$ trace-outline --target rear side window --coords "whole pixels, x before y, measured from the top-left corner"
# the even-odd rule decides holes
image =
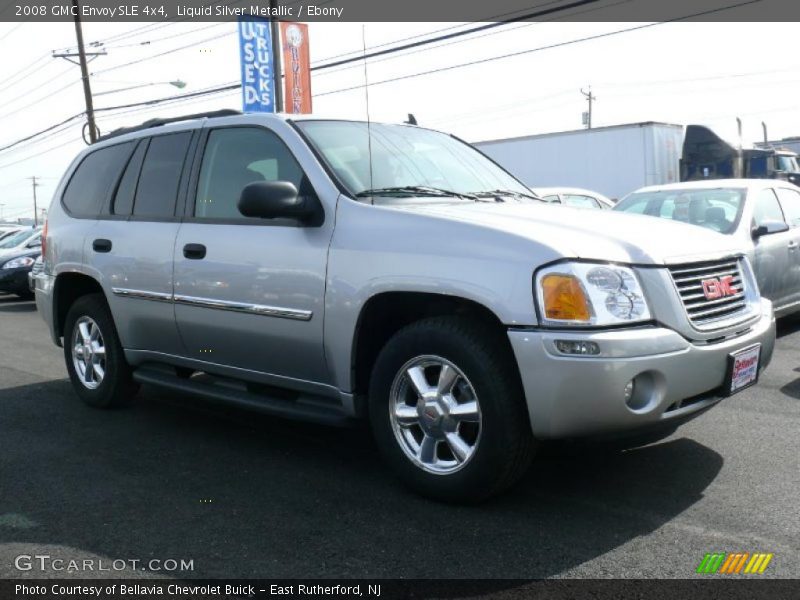
[[[62,200],[64,207],[70,215],[81,217],[97,217],[106,199],[119,178],[133,150],[134,142],[128,142],[122,144],[106,147],[93,152],[84,158],[71,178],[63,195]]]
[[[191,137],[191,131],[152,137],[145,156],[135,195],[133,215],[141,217],[164,218],[173,216],[182,171]]]

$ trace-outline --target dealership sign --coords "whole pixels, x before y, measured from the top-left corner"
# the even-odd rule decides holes
[[[275,112],[274,90],[273,86],[274,78],[273,63],[272,40],[269,21],[247,17],[239,18],[239,34],[243,112]]]
[[[285,112],[295,114],[307,114],[312,113],[308,26],[300,23],[281,22],[281,33],[283,41],[283,66],[285,73]]]

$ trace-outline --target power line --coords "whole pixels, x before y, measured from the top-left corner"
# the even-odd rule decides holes
[[[105,43],[102,47],[106,49],[117,49],[146,46],[159,43],[167,40],[194,34],[209,29],[231,25],[231,23],[225,22],[220,23],[213,23],[207,26],[176,34],[155,39],[156,40],[145,40],[141,42],[117,45],[115,44],[109,45]]]
[[[535,48],[457,64],[435,69],[400,76],[371,83],[373,86],[466,67],[550,49],[604,38],[612,36],[653,27],[667,23],[680,21],[713,14],[727,10],[761,2],[763,0],[748,0],[739,3],[687,15],[662,22],[646,24],[557,43]],[[100,108],[95,112],[105,112],[137,107],[148,106],[190,98],[202,97],[215,94],[240,89],[241,83],[233,83],[217,87],[191,93],[116,106]],[[84,113],[80,113],[57,124],[0,148],[0,152],[8,149],[51,131],[64,124],[81,117]],[[364,85],[359,85],[346,88],[315,94],[315,97],[359,89]]]
[[[456,39],[450,40],[445,43],[435,46],[435,49],[439,49],[449,46],[475,40],[494,35],[509,33],[527,27],[537,25],[562,19],[565,17],[556,15],[552,17],[522,24],[519,26],[500,30],[491,31],[465,39]],[[611,4],[595,7],[571,13],[569,16],[573,18],[580,15],[606,9],[623,4],[639,1],[637,0],[619,0]],[[424,48],[419,48],[396,56],[386,56],[370,62],[370,64],[406,57],[427,50]],[[333,74],[358,67],[360,64],[353,64],[321,73],[316,76]],[[313,66],[311,70],[315,70]]]
[[[30,69],[46,59],[50,58],[50,54],[45,54],[32,62],[13,74],[0,81],[0,86],[4,86],[8,82],[16,78],[20,75],[25,75]],[[0,91],[4,91],[2,87],[0,87]]]
[[[230,33],[226,33],[224,34],[218,35],[195,42],[146,57],[138,59],[106,68],[92,73],[92,75],[97,75],[144,62],[196,46],[205,43],[219,39],[230,35]]]
[[[380,48],[434,34],[459,28],[465,26],[462,24],[458,24],[402,38],[367,47],[366,49],[369,50]],[[331,60],[347,56],[356,55],[362,58],[363,49],[356,50],[322,58],[320,62]],[[499,20],[504,17],[522,12],[518,10],[491,16],[480,20],[487,21],[492,21]],[[550,0],[541,4],[528,7],[524,9],[536,8],[560,2],[564,0]]]
[[[634,31],[642,30],[666,24],[708,15],[761,2],[764,0],[746,0],[744,2],[699,12],[660,22],[650,23],[604,33],[552,44],[531,49],[514,52],[429,70],[372,82],[370,86],[379,85],[457,69],[495,61],[507,58],[525,55],[541,51],[604,38]],[[364,88],[363,84],[315,94],[316,97]]]
[[[80,118],[84,115],[83,111],[66,119],[56,124],[21,139],[15,141],[0,148],[0,152],[4,151],[13,147],[17,146],[22,143],[54,130],[55,129],[65,124]]]
[[[16,31],[23,25],[26,23],[22,22],[17,25],[10,30],[4,35],[0,38],[0,43]]]
[[[67,145],[82,141],[81,137],[71,139],[63,143],[53,147],[44,150],[32,155],[13,161],[9,163],[1,164],[0,169],[3,169],[32,159],[43,155],[53,151]]]
[[[489,23],[468,29],[421,40],[395,47],[364,54],[354,57],[323,64],[315,67],[311,67],[311,71],[330,68],[348,63],[360,61],[395,52],[419,47],[433,43],[447,40],[513,23],[551,14],[595,3],[601,0],[577,0],[568,4],[525,14],[494,23]]]
[[[3,105],[6,106],[12,104],[18,100],[27,98],[33,93],[43,89],[43,84],[39,83],[8,100],[3,100]],[[62,78],[71,72],[71,68],[69,68],[48,79],[44,85],[50,84]],[[50,64],[37,68],[32,75],[46,69]]]

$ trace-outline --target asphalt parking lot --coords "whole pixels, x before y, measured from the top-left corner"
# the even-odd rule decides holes
[[[13,564],[19,554],[45,554],[70,559],[191,559],[195,568],[179,577],[415,577],[524,578],[555,577],[691,577],[706,552],[774,552],[774,557],[763,577],[799,577],[800,491],[800,318],[780,324],[777,354],[758,386],[731,398],[661,443],[629,451],[551,452],[538,460],[522,484],[507,494],[478,507],[454,507],[429,502],[403,489],[381,463],[367,430],[333,429],[281,421],[230,410],[197,405],[196,400],[144,387],[135,406],[119,411],[96,411],[81,405],[67,381],[61,349],[52,345],[33,303],[0,295],[0,578],[64,574],[18,571]],[[152,574],[131,570],[117,573],[126,576]]]

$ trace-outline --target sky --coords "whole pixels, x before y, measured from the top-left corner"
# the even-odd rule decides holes
[[[663,23],[645,27],[640,23],[575,23],[551,22],[510,24],[454,40],[369,60],[365,69],[363,61],[311,74],[315,115],[366,119],[365,77],[369,84],[369,113],[373,121],[400,122],[413,112],[420,125],[447,131],[471,142],[581,128],[586,101],[579,90],[590,86],[595,97],[592,122],[595,127],[646,121],[707,124],[725,138],[736,139],[736,116],[742,118],[745,144],[762,140],[761,121],[767,122],[771,140],[800,134],[800,63],[796,23]],[[236,23],[173,23],[147,27],[148,23],[83,23],[86,44],[104,40],[107,54],[91,60],[90,69],[95,108],[111,107],[238,82],[240,74]],[[5,145],[67,118],[85,109],[79,67],[50,54],[75,46],[73,23],[0,23],[0,146]],[[39,207],[46,207],[63,172],[83,146],[80,121],[0,153],[0,217],[33,217],[32,176],[37,176]],[[364,44],[369,48],[410,37],[470,27],[463,23],[309,23],[311,65],[360,54]],[[227,108],[242,109],[239,90],[181,103],[97,113],[102,133],[150,119]],[[522,51],[526,54],[409,78],[418,73]],[[181,91],[167,83],[177,79],[187,84]]]

